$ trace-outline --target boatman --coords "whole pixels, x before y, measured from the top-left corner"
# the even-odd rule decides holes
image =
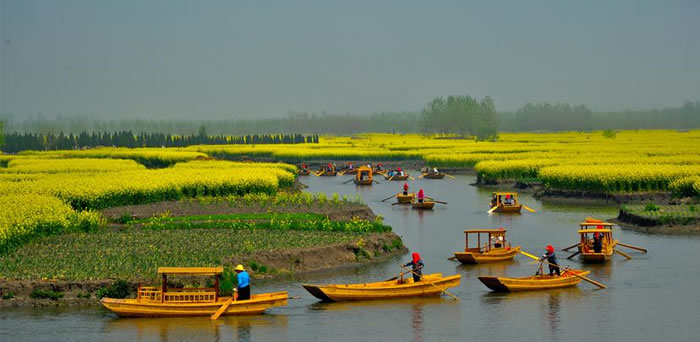
[[[412,254],[412,261],[404,265],[403,266],[403,267],[412,266],[413,276],[414,283],[420,281],[422,276],[422,269],[424,266],[424,264],[421,259],[419,253],[415,252],[413,253]]]
[[[544,260],[546,259],[549,265],[549,276],[553,276],[555,272],[557,276],[560,276],[560,271],[554,249],[552,245],[548,245],[547,247],[546,245],[546,252],[542,257],[540,260]]]
[[[302,163],[302,171],[305,172],[307,171],[307,167],[305,163]]]
[[[406,196],[408,195],[409,186],[408,183],[404,183],[403,188],[403,195]]]
[[[418,203],[423,203],[424,199],[425,198],[423,189],[421,188],[418,193],[417,197],[418,201]]]
[[[250,300],[250,290],[249,275],[241,264],[240,264],[235,267],[234,271],[237,273],[237,285],[236,292],[238,293],[237,300]]]

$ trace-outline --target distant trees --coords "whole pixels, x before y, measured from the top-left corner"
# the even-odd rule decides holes
[[[6,135],[6,143],[1,151],[14,153],[26,150],[64,150],[79,149],[88,147],[105,146],[126,147],[130,148],[143,147],[182,147],[200,144],[283,144],[318,143],[319,139],[318,135],[305,136],[300,134],[270,135],[225,136],[221,135],[215,136],[207,136],[205,130],[201,130],[198,135],[180,136],[161,133],[141,133],[136,135],[129,131],[123,131],[111,133],[104,133],[94,132],[90,134],[83,132],[76,135],[70,133],[66,135],[62,132],[56,135],[52,133],[44,134],[14,132]]]
[[[436,97],[426,105],[421,114],[422,131],[425,133],[439,133],[456,134],[464,136],[473,136],[480,140],[496,138],[497,134],[497,130],[499,122],[493,99],[487,96],[480,101],[468,95],[460,96]]]
[[[589,130],[593,128],[592,124],[593,112],[583,105],[577,105],[573,106],[567,103],[550,104],[545,102],[536,104],[528,103],[516,111],[516,119],[520,130],[525,131],[543,130],[552,131],[581,130]]]
[[[2,121],[0,121],[0,148],[2,148],[4,139],[4,134],[3,136],[4,128],[4,122]]]

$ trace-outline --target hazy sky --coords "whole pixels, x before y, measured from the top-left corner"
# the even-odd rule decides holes
[[[433,97],[450,94],[491,95],[499,110],[512,110],[529,101],[570,102],[601,110],[679,106],[685,99],[700,100],[700,1],[611,1],[518,0],[450,1],[173,1],[117,0],[55,1],[1,0],[1,111],[19,116],[27,114],[87,114],[117,117],[210,118],[280,116],[289,111],[365,112],[419,110]]]

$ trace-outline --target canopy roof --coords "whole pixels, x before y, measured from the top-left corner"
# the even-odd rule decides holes
[[[583,222],[578,224],[583,227],[598,226],[614,226],[614,224],[613,223],[603,222]]]
[[[605,233],[612,233],[612,230],[610,229],[583,229],[578,231],[579,234],[586,234]]]
[[[506,230],[502,228],[497,228],[499,229],[480,229],[464,230],[465,235],[466,234],[473,233],[504,233],[507,231]]]
[[[492,195],[497,195],[495,196],[502,195],[512,195],[517,196],[518,193],[516,192],[492,192]]]
[[[366,166],[361,166],[356,168],[358,172],[361,171],[371,171],[372,169]]]
[[[160,274],[183,275],[188,275],[211,276],[217,275],[223,273],[223,267],[219,266],[220,267],[159,267],[157,272]]]

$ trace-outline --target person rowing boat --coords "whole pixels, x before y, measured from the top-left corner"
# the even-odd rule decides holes
[[[413,253],[412,254],[412,261],[404,265],[403,266],[403,267],[412,266],[412,271],[414,283],[418,282],[421,280],[422,276],[422,268],[424,268],[424,264],[420,257],[419,253],[415,252]]]

